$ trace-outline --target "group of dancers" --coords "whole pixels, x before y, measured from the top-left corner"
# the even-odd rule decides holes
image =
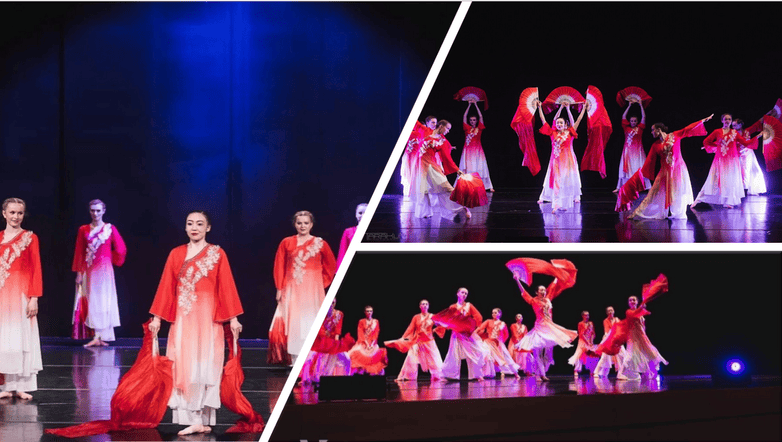
[[[195,210],[187,214],[185,229],[189,242],[170,251],[149,313],[153,316],[147,327],[156,339],[163,320],[171,323],[165,356],[173,362],[173,389],[167,404],[173,411],[173,422],[187,426],[179,434],[208,433],[216,421],[216,411],[219,407],[225,348],[224,323],[237,340],[243,328],[237,317],[243,313],[242,303],[235,285],[227,255],[223,249],[206,241],[207,234],[212,228],[209,215],[205,211]],[[37,375],[43,369],[37,318],[39,312],[38,301],[43,292],[38,236],[22,227],[27,205],[21,198],[7,198],[1,206],[6,225],[0,236],[0,386],[0,398],[15,396],[23,400],[32,399],[30,392],[37,391]],[[315,218],[309,211],[296,212],[292,220],[297,234],[283,239],[278,248],[274,270],[280,323],[272,324],[277,347],[270,349],[270,355],[297,357],[336,271],[336,260],[326,241],[311,234]],[[88,205],[92,223],[79,227],[73,264],[77,286],[73,320],[73,339],[93,338],[84,346],[103,348],[115,339],[113,329],[120,325],[113,267],[122,265],[128,251],[116,227],[102,220],[107,206],[100,200],[92,200]],[[354,227],[344,230],[340,251],[343,256],[355,231]],[[367,205],[363,204],[356,209],[356,217],[359,222]]]

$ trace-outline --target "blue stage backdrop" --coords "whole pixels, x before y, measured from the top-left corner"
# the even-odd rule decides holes
[[[214,222],[208,241],[222,246],[228,254],[244,307],[245,338],[265,338],[276,303],[272,270],[277,244],[294,233],[291,216],[300,209],[315,213],[313,234],[324,237],[336,255],[342,230],[355,224],[354,207],[370,198],[459,4],[273,3],[198,3],[50,4],[1,4],[0,12],[10,24],[1,34],[0,111],[2,197],[21,197],[29,203],[24,226],[40,235],[45,288],[40,314],[42,336],[69,336],[75,275],[70,269],[77,228],[89,222],[87,202],[97,197],[107,203],[106,221],[115,224],[129,246],[126,264],[116,272],[122,324],[117,336],[139,336],[167,256],[171,248],[187,242],[183,224],[189,209],[206,209]]]

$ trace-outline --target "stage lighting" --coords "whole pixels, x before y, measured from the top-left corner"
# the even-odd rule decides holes
[[[712,374],[712,380],[715,385],[726,386],[745,386],[751,384],[751,377],[747,365],[741,358],[733,358],[723,359],[716,364]]]

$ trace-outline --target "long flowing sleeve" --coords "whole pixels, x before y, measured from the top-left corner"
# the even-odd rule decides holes
[[[86,271],[86,235],[83,234],[83,230],[85,226],[79,228],[77,235],[73,262],[72,267],[72,271],[77,272],[82,272]]]
[[[475,333],[483,339],[485,340],[489,338],[489,334],[488,329],[490,325],[491,320],[484,320],[478,327],[475,331]]]
[[[286,244],[288,242],[288,238],[284,238],[279,245],[275,257],[273,275],[277,290],[282,290],[284,286],[286,269],[287,249]]]
[[[440,154],[443,170],[446,175],[458,172],[459,168],[458,167],[453,160],[451,156],[451,150],[452,146],[447,140],[443,140],[445,141],[436,149]]]
[[[125,261],[127,250],[125,243],[115,226],[112,225],[112,232],[111,236],[112,248],[112,264],[119,267],[123,265]]]
[[[469,316],[470,316],[474,319],[476,324],[480,324],[483,320],[482,316],[474,305],[470,304],[469,312]]]
[[[243,313],[243,309],[241,303],[226,253],[222,249],[220,250],[221,256],[217,269],[216,304],[214,321],[218,323],[225,322]]]
[[[332,251],[324,239],[323,245],[320,251],[320,256],[322,268],[322,275],[324,288],[329,286],[333,280],[337,269],[336,260]]]
[[[501,327],[498,335],[498,339],[500,343],[504,343],[508,340],[509,336],[509,332],[506,324],[503,323]]]
[[[35,297],[37,298],[42,296],[42,276],[40,255],[39,248],[39,243],[37,235],[32,234],[29,247],[30,259],[30,270],[28,286],[26,297],[31,298]]]
[[[698,121],[690,124],[683,129],[673,132],[674,136],[677,138],[683,138],[697,136],[702,136],[707,135],[703,119]]]
[[[154,300],[149,312],[150,313],[163,319],[169,322],[173,322],[176,318],[176,279],[178,268],[182,265],[184,256],[175,248],[170,253],[164,268]]]
[[[717,142],[719,137],[719,132],[723,129],[718,129],[711,132],[703,141],[703,145],[705,149],[708,153],[715,153],[718,146]]]

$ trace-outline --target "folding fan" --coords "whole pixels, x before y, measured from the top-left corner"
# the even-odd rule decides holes
[[[512,121],[511,126],[517,134],[519,139],[519,146],[524,156],[522,166],[527,166],[534,177],[541,169],[536,149],[534,134],[534,119],[537,106],[536,102],[539,100],[539,92],[537,86],[524,89],[519,98],[519,104]]]
[[[484,205],[488,203],[488,198],[483,181],[476,172],[471,174],[464,174],[459,177],[450,196],[451,200],[465,207],[472,208]]]
[[[479,88],[470,86],[460,89],[454,96],[454,100],[469,101],[480,101],[484,102],[484,110],[488,110],[488,100],[485,91]]]
[[[585,98],[574,88],[567,86],[562,86],[553,90],[546,98],[543,102],[543,109],[545,113],[549,113],[557,109],[560,105],[566,101],[575,106],[576,112],[580,112],[585,101]]]
[[[782,99],[777,99],[776,103],[772,110],[773,114],[772,116],[773,116],[779,120],[782,121]]]
[[[652,99],[641,87],[630,86],[623,89],[618,92],[616,99],[618,104],[623,107],[627,104],[626,103],[631,101],[636,102],[640,102],[645,109]]]
[[[516,277],[529,286],[531,282],[532,273],[530,272],[525,263],[523,258],[517,258],[507,262],[506,267],[511,271],[515,279]]]
[[[586,100],[590,103],[588,111],[588,144],[585,150],[581,163],[581,171],[590,170],[599,172],[602,178],[606,178],[604,150],[608,140],[612,132],[612,125],[605,108],[602,94],[596,86],[589,85],[586,94]]]
[[[782,122],[779,120],[769,115],[763,116],[763,152],[766,164],[766,171],[771,172],[782,168]]]
[[[657,278],[653,280],[648,284],[644,284],[642,294],[642,299],[644,304],[658,297],[659,295],[668,291],[668,282],[667,278],[664,274],[660,274]]]

